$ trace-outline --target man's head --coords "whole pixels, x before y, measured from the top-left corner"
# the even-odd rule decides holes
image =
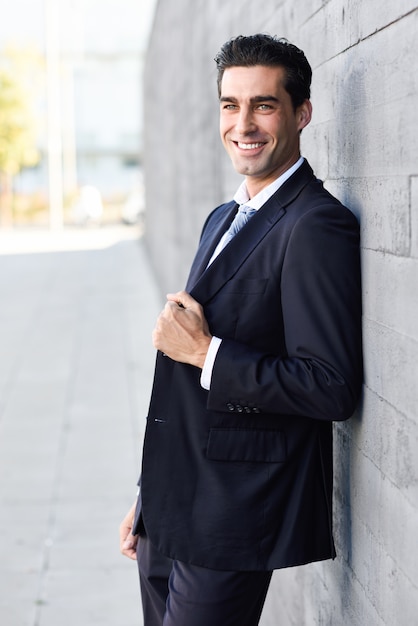
[[[310,98],[310,89],[312,74],[311,68],[303,52],[285,39],[263,34],[257,34],[249,36],[240,36],[231,39],[224,44],[215,58],[218,71],[217,83],[219,96],[221,92],[221,85],[224,72],[227,68],[236,67],[250,67],[259,65],[270,67],[284,67],[286,78],[284,86],[291,98],[294,110],[306,100]]]
[[[216,58],[218,69],[218,80],[220,107],[220,132],[223,143],[236,171],[246,177],[247,189],[251,197],[276,179],[298,161],[300,154],[300,132],[310,123],[312,110],[309,98],[310,92],[311,69],[303,53],[290,43],[265,35],[255,35],[248,37],[238,37],[226,43]]]

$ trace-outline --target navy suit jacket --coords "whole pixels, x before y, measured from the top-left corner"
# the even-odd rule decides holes
[[[213,211],[206,221],[186,289],[202,304],[212,334],[223,339],[215,361],[209,393],[200,386],[200,369],[176,362],[158,352],[144,446],[141,486],[143,523],[150,540],[161,553],[179,560],[214,569],[239,570],[268,570],[335,557],[332,533],[332,421],[348,419],[356,407],[362,382],[361,331],[361,296],[358,223],[353,214],[325,190],[306,161],[250,220],[207,269],[207,263],[236,211],[235,203],[224,204]]]

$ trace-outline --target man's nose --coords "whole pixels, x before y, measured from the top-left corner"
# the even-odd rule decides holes
[[[238,114],[238,117],[236,121],[236,131],[240,134],[244,135],[254,130],[255,126],[254,118],[251,109],[247,108],[241,108]]]

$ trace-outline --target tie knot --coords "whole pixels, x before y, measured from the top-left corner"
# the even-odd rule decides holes
[[[248,218],[253,215],[252,214],[256,212],[256,209],[253,208],[246,205],[241,205],[239,208],[239,212],[245,214]]]
[[[238,210],[232,223],[228,231],[230,239],[237,234],[239,230],[243,227],[256,211],[256,210],[252,208],[245,205],[241,205]]]

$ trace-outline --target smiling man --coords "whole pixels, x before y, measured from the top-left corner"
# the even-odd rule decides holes
[[[254,626],[258,623],[273,570],[336,557],[332,531],[332,421],[348,419],[355,409],[362,383],[361,329],[361,297],[358,224],[351,212],[325,190],[300,152],[300,133],[311,121],[310,85],[312,72],[303,52],[287,41],[262,34],[228,40],[217,56],[221,139],[235,169],[245,177],[233,200],[216,208],[207,218],[185,290],[170,294],[154,328],[153,341],[158,353],[144,446],[140,496],[119,527],[122,553],[138,561],[145,626]]]

